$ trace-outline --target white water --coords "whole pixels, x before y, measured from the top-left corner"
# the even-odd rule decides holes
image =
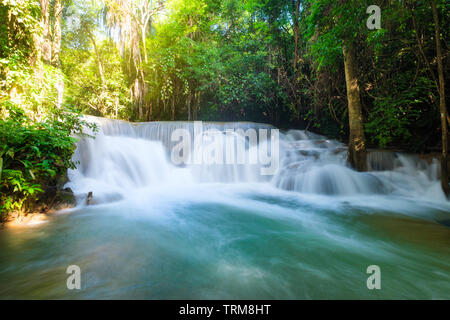
[[[77,196],[80,205],[69,215],[56,215],[45,224],[22,230],[5,230],[0,233],[0,298],[103,299],[314,299],[450,299],[450,205],[440,189],[438,163],[421,161],[416,156],[387,152],[369,152],[369,165],[374,171],[359,174],[346,166],[346,150],[344,144],[307,132],[295,130],[280,135],[280,168],[275,176],[261,176],[258,165],[197,165],[175,166],[170,161],[171,132],[179,127],[193,131],[193,124],[185,122],[162,122],[135,124],[90,117],[99,125],[100,131],[94,139],[88,138],[79,141],[74,159],[80,162],[77,169],[70,171],[69,185]],[[66,269],[68,265],[79,265],[82,271],[82,290],[66,290]],[[381,267],[382,290],[368,290],[366,268],[373,263]],[[270,128],[270,126],[248,123],[204,123],[204,129],[251,128]],[[86,195],[93,191],[93,205],[85,206]]]
[[[78,197],[80,204],[84,203],[87,193],[92,191],[95,203],[109,202],[126,198],[143,188],[161,188],[165,186],[186,186],[207,183],[257,183],[268,188],[274,187],[304,194],[313,194],[359,199],[363,196],[374,195],[384,195],[384,199],[395,197],[405,197],[445,207],[448,203],[440,187],[439,176],[439,163],[435,158],[430,164],[424,160],[419,160],[417,156],[390,152],[369,152],[369,167],[374,170],[366,173],[355,172],[346,165],[346,147],[341,143],[313,133],[297,130],[292,130],[280,135],[280,164],[278,172],[272,176],[262,176],[259,170],[261,166],[248,164],[222,165],[198,165],[176,166],[171,163],[170,152],[176,142],[171,141],[171,133],[176,129],[183,128],[193,133],[193,122],[159,122],[134,124],[100,118],[89,117],[90,121],[97,123],[99,130],[94,139],[86,137],[79,142],[74,159],[79,161],[78,169],[69,172],[70,181],[67,186],[71,188]],[[203,123],[204,130],[215,129],[223,132],[230,128],[249,129],[272,128],[271,126],[251,123]]]

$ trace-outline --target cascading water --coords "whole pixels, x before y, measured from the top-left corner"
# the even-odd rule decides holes
[[[393,195],[445,202],[446,198],[440,187],[439,176],[439,164],[435,158],[430,164],[424,160],[420,161],[417,156],[378,151],[369,152],[369,167],[372,171],[365,173],[356,172],[346,165],[346,148],[343,144],[312,133],[299,130],[292,130],[280,135],[280,164],[278,172],[269,177],[261,175],[259,171],[261,166],[245,164],[212,164],[192,165],[182,168],[173,165],[170,160],[170,151],[177,143],[170,138],[176,129],[182,129],[194,135],[194,124],[190,122],[160,122],[132,124],[126,122],[90,117],[91,121],[97,123],[100,131],[95,139],[85,138],[80,142],[74,159],[80,162],[79,167],[69,173],[71,182],[68,184],[80,198],[92,190],[100,202],[106,195],[115,193],[123,196],[134,189],[165,184],[213,182],[219,183],[230,182],[256,182],[268,184],[282,189],[311,194],[338,195],[354,196],[376,194]],[[224,133],[228,129],[273,129],[271,126],[253,123],[202,123],[203,132],[213,129]],[[254,146],[247,146],[246,153]],[[198,151],[192,148],[191,153]],[[106,196],[105,202],[111,198]]]
[[[96,138],[83,138],[80,142],[73,159],[80,163],[77,169],[69,172],[69,177],[71,181],[67,186],[73,189],[81,200],[88,192],[93,191],[96,196],[97,202],[109,201],[113,198],[120,198],[138,188],[175,184],[184,184],[206,182],[257,182],[268,181],[268,178],[259,174],[260,165],[254,164],[193,164],[183,168],[170,162],[170,151],[177,143],[171,139],[172,133],[178,129],[186,130],[194,138],[194,123],[184,122],[160,122],[133,124],[122,121],[115,121],[99,118],[90,117],[98,126],[99,134],[90,133]],[[239,128],[245,132],[248,128],[257,129],[273,129],[268,125],[249,123],[202,123],[202,131],[215,130],[219,132]],[[247,140],[246,153],[253,147]],[[193,158],[197,151],[192,144],[191,152]],[[235,134],[231,139],[245,139]]]
[[[269,163],[174,163],[172,153],[178,142],[171,139],[174,130],[181,129],[195,137],[196,126],[191,122],[132,123],[88,117],[100,127],[94,138],[82,138],[73,157],[78,163],[77,169],[70,171],[68,185],[76,194],[79,204],[70,215],[58,214],[47,223],[23,230],[6,230],[0,233],[0,298],[101,298],[178,299],[305,299],[450,298],[450,205],[439,186],[439,162],[420,160],[417,156],[385,151],[368,151],[369,172],[356,172],[346,165],[346,145],[309,132],[294,130],[279,134],[278,169],[273,175],[261,175]],[[202,131],[215,130],[223,139],[224,145],[241,142],[248,160],[256,149],[269,150],[273,161],[277,154],[272,140],[259,139],[252,142],[243,134],[248,129],[272,131],[272,126],[250,123],[202,123]],[[77,264],[82,271],[82,291],[66,290],[66,267]],[[382,290],[369,290],[366,285],[367,268],[373,264],[381,268]],[[190,145],[186,155],[191,160],[208,147],[207,139]],[[92,205],[86,206],[86,195],[93,192]]]

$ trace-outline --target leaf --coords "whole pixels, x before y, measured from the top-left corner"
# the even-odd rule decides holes
[[[15,154],[13,149],[9,149],[6,153],[6,156],[7,154],[10,158],[14,159],[14,154]]]
[[[30,168],[29,172],[33,180],[36,180],[36,178],[32,170]]]

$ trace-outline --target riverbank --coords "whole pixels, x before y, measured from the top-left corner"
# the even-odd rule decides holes
[[[24,212],[13,211],[7,214],[0,223],[0,227],[14,228],[25,227],[42,223],[48,220],[49,216],[57,212],[75,207],[76,201],[74,194],[70,188],[63,189],[59,189],[56,187],[48,187],[41,198],[34,203],[29,204],[28,209]]]

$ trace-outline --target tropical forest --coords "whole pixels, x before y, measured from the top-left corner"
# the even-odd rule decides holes
[[[0,0],[0,299],[450,299],[450,166],[449,149],[450,2],[441,0]],[[81,276],[69,286],[69,270],[81,270]],[[368,280],[371,270],[382,273],[383,288],[376,277]]]

